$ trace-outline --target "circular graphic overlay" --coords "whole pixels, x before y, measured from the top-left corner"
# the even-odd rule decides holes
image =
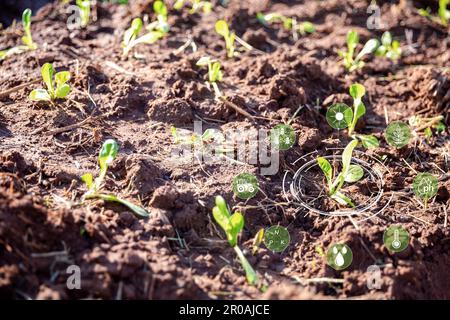
[[[389,145],[399,149],[407,145],[412,137],[411,132],[409,126],[405,123],[400,121],[396,121],[389,124],[385,131],[385,138]]]
[[[353,111],[348,105],[341,103],[337,104],[331,105],[331,107],[327,109],[326,118],[327,121],[330,126],[335,129],[344,129],[348,127],[352,120],[353,116]]]
[[[290,242],[290,235],[287,229],[281,226],[271,226],[265,230],[264,235],[264,243],[266,247],[270,250],[274,252],[281,252],[285,250],[288,246]]]
[[[339,173],[342,168],[342,148],[330,148],[320,152],[315,151],[305,155],[290,163],[290,170],[286,170],[283,179],[283,191],[284,197],[288,202],[303,208],[310,212],[326,216],[351,216],[355,222],[365,221],[373,218],[384,210],[389,204],[393,197],[393,193],[386,195],[385,188],[384,175],[388,173],[386,166],[378,159],[358,150],[354,150],[354,155],[351,160],[351,165],[356,165],[353,179],[346,181],[339,191],[350,199],[355,206],[340,204],[328,195],[328,185],[323,172],[318,165],[317,158],[321,157],[326,159]],[[363,175],[360,179],[361,172],[361,168]]]
[[[247,173],[241,173],[234,177],[232,184],[232,189],[235,194],[238,198],[246,200],[255,196],[259,189],[258,180],[254,175]]]
[[[435,196],[437,192],[438,188],[438,178],[433,175],[429,173],[419,173],[415,178],[413,182],[413,190],[417,197],[421,199],[429,199]]]
[[[383,241],[388,250],[392,252],[400,252],[406,249],[409,243],[409,235],[408,231],[399,225],[392,225],[386,229],[383,235]]]
[[[278,150],[287,150],[293,146],[295,142],[296,138],[295,132],[293,128],[289,125],[282,124],[278,124],[271,130],[270,135],[271,144]]]
[[[327,264],[331,267],[336,270],[341,270],[345,269],[351,265],[353,259],[353,255],[350,247],[345,244],[334,244],[329,247],[327,253]]]

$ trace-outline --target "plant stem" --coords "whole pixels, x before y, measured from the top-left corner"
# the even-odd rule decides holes
[[[233,247],[237,255],[246,274],[246,278],[248,283],[252,285],[256,285],[259,279],[256,273],[248,261],[239,247],[239,246],[236,245]]]

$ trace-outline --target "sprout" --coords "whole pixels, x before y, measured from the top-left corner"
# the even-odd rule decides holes
[[[53,67],[51,63],[45,63],[41,69],[41,73],[43,80],[46,85],[47,89],[35,89],[30,93],[29,98],[33,101],[43,101],[52,102],[57,99],[62,99],[66,97],[70,92],[70,87],[67,83],[70,79],[70,71],[64,71],[56,73],[53,78],[54,71]]]
[[[168,10],[166,6],[163,1],[158,1],[153,2],[153,9],[156,14],[157,14],[157,21],[153,22],[147,26],[147,30],[152,31],[156,30],[157,31],[162,33],[163,35],[169,32],[170,28],[170,27],[167,21],[168,21]]]
[[[227,58],[231,58],[238,55],[238,52],[235,51],[235,47],[234,45],[235,41],[242,45],[245,49],[249,51],[254,49],[252,46],[240,38],[234,33],[236,32],[230,32],[229,27],[226,21],[222,20],[218,20],[215,25],[215,29],[218,34],[224,37],[227,51]]]
[[[254,238],[253,241],[252,255],[255,255],[258,251],[259,248],[263,241],[264,237],[264,230],[262,227],[257,233]]]
[[[122,43],[123,52],[123,56],[127,56],[132,48],[141,43],[151,44],[163,37],[165,33],[161,31],[157,30],[150,31],[142,36],[138,38],[139,34],[142,29],[143,25],[142,19],[138,18],[134,18],[132,22],[130,28],[125,31]]]
[[[426,9],[419,9],[418,12],[420,15],[425,17],[431,20],[436,23],[438,23],[445,27],[449,26],[448,25],[448,21],[450,20],[450,10],[447,9],[447,6],[450,2],[450,0],[439,0],[439,2],[438,17],[431,14],[431,8],[427,7]]]
[[[116,157],[119,149],[119,147],[116,141],[112,139],[107,139],[104,143],[99,153],[98,160],[100,168],[100,172],[97,178],[94,181],[92,173],[85,173],[81,178],[88,188],[87,192],[83,195],[83,199],[93,199],[97,198],[105,201],[116,202],[128,207],[133,213],[140,217],[148,217],[149,213],[144,209],[126,200],[117,197],[116,195],[106,194],[100,192],[102,184],[107,172],[108,167]]]
[[[206,154],[210,150],[214,150],[215,153],[219,155],[223,155],[234,151],[234,149],[225,143],[225,138],[222,132],[218,130],[214,129],[208,129],[201,135],[194,133],[188,135],[184,134],[179,134],[177,128],[172,126],[171,131],[175,144],[195,146],[201,153]]]
[[[15,54],[19,54],[28,50],[33,50],[37,49],[37,44],[33,40],[31,34],[31,19],[32,11],[28,8],[23,11],[22,18],[22,22],[24,30],[25,35],[21,38],[24,45],[21,45],[4,50],[0,50],[0,61],[6,59],[6,58]]]
[[[294,38],[298,32],[303,36],[308,33],[315,33],[315,26],[310,22],[306,21],[298,24],[296,18],[289,18],[281,14],[277,13],[272,13],[266,14],[258,13],[257,16],[258,21],[265,26],[274,23],[281,23],[284,29],[289,30],[294,32]]]
[[[25,34],[22,38],[22,41],[26,47],[31,50],[35,50],[37,47],[36,43],[34,43],[31,34],[31,21],[32,11],[28,8],[23,11],[22,18],[22,22]]]
[[[409,125],[415,128],[414,130],[417,132],[424,131],[424,133],[427,138],[431,138],[433,134],[432,128],[435,129],[436,133],[441,133],[445,131],[446,127],[443,122],[444,118],[443,114],[435,117],[428,118],[416,116],[413,116],[408,119]]]
[[[83,27],[83,28],[87,26],[89,22],[91,8],[90,5],[90,0],[76,0],[76,5],[78,6],[81,20],[81,27]]]
[[[450,20],[450,12],[448,9],[447,11],[447,6],[450,2],[450,0],[439,0],[439,5],[438,14],[441,19],[441,24],[446,27],[448,24],[448,20]]]
[[[370,135],[353,134],[358,120],[365,114],[366,110],[364,103],[361,101],[366,92],[365,87],[359,83],[355,83],[350,86],[349,92],[353,99],[353,109],[343,103],[335,104],[328,109],[327,114],[327,121],[333,128],[342,129],[348,126],[348,135],[355,139],[359,139],[364,147],[368,149],[378,147],[379,145],[378,139],[374,136]]]
[[[225,201],[222,196],[216,196],[215,202],[217,206],[214,206],[212,210],[213,216],[215,220],[224,231],[226,235],[229,244],[235,251],[246,274],[246,278],[248,283],[252,285],[256,285],[259,281],[258,277],[256,273],[237,244],[237,238],[239,234],[242,230],[244,226],[244,216],[239,212],[235,212],[232,216],[229,212]]]
[[[227,22],[223,20],[218,20],[215,25],[215,29],[218,34],[224,37],[227,51],[227,58],[231,58],[235,56],[235,50],[234,43],[236,38],[236,34],[234,32],[230,32]]]
[[[358,140],[352,140],[345,148],[342,154],[342,167],[341,171],[333,181],[334,173],[333,167],[327,159],[323,157],[318,157],[317,162],[324,174],[327,182],[328,190],[328,195],[339,203],[345,205],[350,205],[351,207],[355,207],[350,198],[349,198],[339,191],[345,182],[352,183],[360,180],[363,176],[364,172],[361,166],[351,164],[352,155],[354,148],[358,145]]]
[[[402,51],[399,43],[396,39],[393,42],[391,34],[389,31],[387,31],[383,33],[381,40],[381,44],[376,51],[376,55],[379,56],[384,56],[392,60],[396,60],[400,58]]]
[[[214,90],[215,94],[215,98],[218,99],[222,96],[222,94],[217,84],[217,82],[221,81],[223,77],[221,69],[221,63],[218,61],[209,57],[206,56],[199,59],[196,64],[198,66],[207,66],[208,68],[208,83],[211,84]]]
[[[190,1],[192,6],[189,12],[191,14],[193,14],[200,10],[203,10],[203,13],[207,14],[211,12],[212,10],[212,3],[209,1],[196,0],[192,0]],[[177,0],[174,5],[174,9],[179,10],[181,10],[184,5],[185,1],[183,0]]]
[[[376,50],[379,45],[379,41],[376,39],[372,39],[368,40],[361,51],[357,54],[354,59],[355,50],[359,42],[359,37],[356,31],[352,30],[347,33],[347,45],[348,49],[347,51],[339,50],[338,53],[343,59],[343,62],[346,69],[351,72],[361,68],[364,66],[364,62],[361,59],[366,55],[372,53]]]

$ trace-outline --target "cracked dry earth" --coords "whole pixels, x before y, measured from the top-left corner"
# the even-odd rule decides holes
[[[424,117],[443,115],[445,124],[449,124],[450,87],[448,30],[418,15],[417,9],[432,5],[432,1],[379,1],[384,30],[366,29],[368,1],[351,0],[303,1],[232,1],[224,8],[214,1],[214,11],[208,15],[169,10],[170,34],[155,44],[138,46],[134,51],[136,57],[123,58],[120,45],[123,34],[134,17],[147,15],[154,20],[150,1],[131,1],[130,5],[98,4],[98,19],[83,30],[69,31],[66,26],[68,15],[60,1],[42,7],[32,19],[32,35],[40,48],[0,62],[0,92],[30,82],[26,88],[0,96],[0,294],[1,298],[66,299],[94,298],[111,299],[326,299],[341,298],[372,299],[450,299],[449,158],[450,146],[448,130],[427,140],[420,132],[409,146],[395,151],[382,138],[387,121],[406,120],[415,114]],[[312,151],[345,146],[349,139],[330,128],[325,119],[326,108],[334,102],[349,101],[348,88],[354,81],[363,84],[368,91],[364,99],[367,110],[357,131],[378,136],[381,143],[370,155],[383,158],[388,171],[385,177],[385,192],[393,195],[391,204],[375,217],[365,221],[353,221],[347,217],[323,217],[284,200],[282,189],[283,175],[296,159]],[[262,176],[257,165],[237,164],[218,160],[200,164],[196,161],[179,165],[170,160],[173,144],[170,127],[192,130],[194,120],[202,121],[203,129],[268,129],[290,119],[298,137],[295,146],[280,154],[280,169],[276,175]],[[147,219],[138,219],[124,207],[97,201],[82,203],[80,199],[86,190],[80,178],[83,173],[97,171],[97,155],[103,141],[112,137],[120,143],[120,151],[106,178],[105,189],[146,208],[152,215]],[[363,42],[388,30],[402,43],[403,55],[397,62],[378,57],[369,57],[364,68],[348,75],[336,51],[346,45],[346,33],[351,29],[357,30]],[[214,197],[219,194],[244,214],[246,223],[239,241],[249,261],[269,286],[264,292],[247,284],[242,268],[211,215]],[[28,101],[29,91],[40,86],[40,65],[51,61],[57,70],[70,70],[72,91],[68,99],[50,107]],[[206,55],[221,59],[224,73],[221,89],[235,105],[260,118],[249,119],[223,103],[215,102],[213,94],[205,84],[206,71],[195,66],[196,60]],[[294,41],[290,33],[275,26],[263,27],[254,16],[260,11],[281,13],[315,23],[317,32]],[[272,253],[263,246],[254,257],[250,254],[252,239],[258,230],[276,224],[287,227],[291,236],[290,246],[282,254]],[[225,18],[238,35],[257,49],[230,60],[225,57],[223,39],[213,31],[215,20]],[[410,188],[415,174],[421,171],[429,171],[440,177],[438,193],[425,210]],[[320,252],[334,242],[345,242],[352,248],[354,259],[350,268],[339,272],[328,267]],[[383,230],[392,223],[401,223],[409,232],[411,239],[407,250],[399,254],[391,254],[382,242]],[[252,172],[258,177],[261,191],[253,199],[242,201],[234,196],[231,187],[232,177],[241,172]],[[2,30],[0,37],[1,48],[18,45],[22,31],[18,23]],[[382,288],[370,291],[366,286],[368,266],[376,263],[382,266]],[[68,290],[66,268],[73,263],[81,267],[81,290]],[[199,51],[178,50],[190,37],[197,45]],[[322,278],[339,279],[344,281],[316,281]],[[411,34],[413,39],[408,47],[406,34]]]

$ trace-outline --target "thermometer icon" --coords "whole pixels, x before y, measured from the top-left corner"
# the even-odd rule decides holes
[[[392,247],[395,249],[399,249],[401,247],[401,243],[399,237],[399,230],[397,229],[395,230],[394,231],[394,240],[392,242]]]

